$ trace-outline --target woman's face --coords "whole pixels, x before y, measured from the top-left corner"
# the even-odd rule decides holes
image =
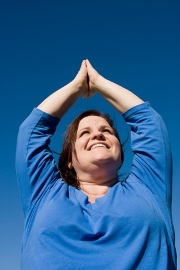
[[[101,117],[95,116],[90,116],[83,118],[80,122],[78,127],[76,140],[75,145],[76,156],[72,153],[72,164],[78,176],[79,176],[81,172],[86,173],[92,172],[90,170],[96,169],[99,165],[99,168],[103,168],[103,165],[106,170],[108,165],[112,169],[116,171],[116,175],[121,163],[121,149],[120,142],[114,134],[113,130],[105,119]]]

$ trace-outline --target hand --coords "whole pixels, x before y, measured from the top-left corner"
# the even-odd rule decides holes
[[[86,59],[85,62],[86,62],[86,66],[88,75],[89,83],[89,96],[87,97],[90,97],[96,93],[96,88],[97,90],[96,83],[97,79],[100,77],[99,73],[94,69],[88,59]]]
[[[82,94],[83,98],[85,98],[89,97],[89,90],[88,77],[86,65],[86,61],[84,60],[83,60],[79,71],[76,76],[74,80],[73,80],[76,84],[78,88],[81,92],[81,96]]]

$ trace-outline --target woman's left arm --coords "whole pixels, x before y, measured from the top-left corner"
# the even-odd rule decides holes
[[[171,207],[172,187],[172,162],[171,149],[168,136],[167,130],[163,120],[161,116],[152,108],[148,102],[139,105],[134,107],[124,113],[123,116],[126,122],[131,128],[131,145],[134,155],[131,169],[130,178],[139,180],[151,190],[153,194],[155,194],[168,205]]]
[[[162,198],[169,206],[171,203],[171,181],[172,175],[171,152],[166,128],[160,115],[152,109],[148,103],[144,103],[141,99],[130,91],[104,78],[93,68],[88,60],[86,60],[87,69],[89,78],[89,86],[92,93],[97,92],[100,94],[123,115],[127,123],[131,128],[131,134],[132,150],[134,154],[131,174],[135,175],[134,179],[138,179],[151,189],[152,192]]]
[[[122,114],[126,111],[135,106],[143,103],[143,100],[130,91],[121,86],[110,81],[101,76],[92,66],[88,60],[86,60],[87,70],[89,78],[89,82],[90,94],[94,92],[98,93],[104,98],[114,107]]]

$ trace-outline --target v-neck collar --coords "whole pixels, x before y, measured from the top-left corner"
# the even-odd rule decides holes
[[[89,203],[88,200],[88,196],[80,189],[74,188],[75,195],[80,204],[81,204],[82,208],[87,207],[93,209],[95,209],[99,207],[104,205],[104,203],[108,200],[109,196],[109,195],[111,192],[112,187],[118,183],[119,182],[115,183],[110,186],[109,187],[107,191],[102,197],[96,198],[96,199],[94,203]]]

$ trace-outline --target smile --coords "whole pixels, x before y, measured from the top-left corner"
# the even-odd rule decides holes
[[[102,147],[107,148],[106,145],[99,143],[94,145],[93,145],[90,150],[94,149],[98,147]]]

